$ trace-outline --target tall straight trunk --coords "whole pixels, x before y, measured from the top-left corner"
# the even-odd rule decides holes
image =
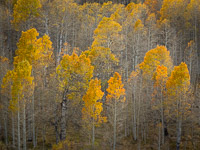
[[[19,94],[18,96],[18,150],[20,150],[21,145],[20,132],[20,112],[19,99]]]
[[[162,143],[163,145],[165,140],[164,137],[165,139],[164,132],[164,110],[163,106],[164,108],[163,103],[163,96],[162,92],[163,92],[161,89],[161,115],[162,129],[161,127],[162,131]]]
[[[140,119],[140,113],[141,105],[140,107],[141,103],[141,98],[142,94],[141,96],[142,90],[142,83],[143,85],[142,80],[141,78],[140,85],[139,95],[138,102],[138,106],[137,119],[137,139],[139,135]]]
[[[160,129],[161,131],[160,126],[159,124],[158,131],[158,150],[160,150],[161,144],[161,132]]]
[[[30,106],[29,104],[27,107],[27,118],[26,116],[27,120],[27,128],[28,126],[27,133],[28,133],[27,137],[28,141],[32,141],[32,101]]]
[[[61,58],[60,59],[61,55],[60,57],[61,54],[63,41],[62,39],[63,37],[63,30],[61,28],[61,31],[59,39],[59,46],[58,57],[59,55],[58,60],[58,64],[59,62]]]
[[[5,140],[5,144],[8,145],[8,136],[7,123],[7,116],[8,118],[7,113],[7,109],[6,112],[4,116],[4,132]]]
[[[15,128],[14,117],[14,113],[12,111],[12,138],[13,144],[12,142],[13,149],[15,146]]]
[[[62,141],[66,139],[66,117],[67,105],[66,107],[67,103],[66,94],[66,89],[63,94],[63,100],[61,104],[61,129],[60,140]]]
[[[125,42],[126,40],[125,44],[126,48],[125,46],[125,55],[126,65],[125,69],[127,70],[125,70],[126,74],[126,78],[128,81],[128,40],[127,42],[128,38],[127,35],[128,35],[127,31],[128,32],[126,29],[126,37]]]
[[[94,116],[92,122],[93,122],[92,125],[92,148],[94,149],[95,135],[95,129],[94,120]]]
[[[34,106],[35,108],[34,104],[35,106],[35,100],[34,93],[35,93],[33,90],[32,101],[32,131],[33,145],[34,149],[37,145],[36,142],[35,129],[35,111]]]
[[[181,129],[182,123],[181,118],[179,121],[178,119],[177,128],[177,135],[176,146],[176,150],[179,150],[180,149],[181,135]]]
[[[115,150],[116,146],[116,100],[114,100],[114,127],[113,140],[113,150]]]
[[[137,125],[136,118],[136,104],[135,93],[136,95],[135,89],[136,85],[134,85],[133,89],[134,87],[133,92],[133,135],[135,142],[137,139],[137,133],[136,135],[137,131],[137,127],[136,123]]]
[[[55,117],[54,129],[56,134],[56,144],[58,144],[60,139],[59,135],[58,126],[58,118],[56,112],[58,108],[57,109],[57,105],[56,108],[54,112],[55,113],[54,117]]]
[[[177,132],[176,147],[176,150],[179,150],[180,148],[181,136],[182,122],[182,115],[181,117],[180,113],[181,101],[182,97],[180,94],[180,99],[177,100],[177,124],[176,128]]]
[[[45,34],[49,35],[48,28],[48,18],[49,17],[45,16]]]
[[[26,150],[26,106],[25,101],[24,99],[23,110],[23,150]]]

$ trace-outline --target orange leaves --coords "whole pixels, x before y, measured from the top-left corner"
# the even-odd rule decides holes
[[[101,90],[101,81],[100,81],[96,78],[95,80],[91,80],[89,86],[89,87],[85,95],[83,96],[84,106],[82,110],[83,115],[83,119],[86,120],[91,118],[95,119],[97,125],[102,122],[105,122],[106,120],[106,118],[100,115],[103,109],[102,104],[99,100],[101,100],[103,96],[104,93]]]
[[[0,63],[4,63],[9,61],[8,58],[0,56]]]
[[[184,93],[189,89],[190,83],[190,77],[188,69],[186,64],[182,62],[179,66],[175,66],[173,71],[172,71],[171,75],[167,81],[166,86],[169,93],[170,94],[174,95],[178,93],[184,92]]]
[[[163,65],[168,68],[169,72],[171,70],[172,66],[172,62],[169,51],[167,51],[166,47],[162,46],[157,46],[156,48],[151,50],[147,52],[144,58],[144,61],[140,64],[140,68],[143,72],[143,75],[150,76],[148,77],[152,78],[154,72],[155,72],[158,65]]]
[[[165,87],[166,82],[168,78],[168,76],[167,67],[166,67],[162,65],[163,66],[157,66],[156,72],[154,73],[154,77],[153,77],[156,82],[155,81],[155,85],[160,87],[163,88]]]
[[[114,76],[110,78],[110,80],[108,82],[108,86],[107,90],[108,94],[106,98],[107,98],[107,100],[113,99],[117,101],[118,99],[119,101],[120,97],[125,95],[125,89],[123,87],[124,85],[122,84],[121,77],[119,74],[120,73],[115,72]],[[125,100],[124,98],[123,100]]]

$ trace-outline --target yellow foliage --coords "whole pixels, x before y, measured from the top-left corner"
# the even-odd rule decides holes
[[[96,78],[95,80],[91,80],[89,86],[89,87],[85,95],[83,96],[84,106],[82,110],[83,118],[85,121],[89,120],[94,119],[95,123],[96,127],[97,126],[101,123],[106,121],[106,117],[102,117],[101,115],[102,109],[103,111],[102,103],[100,101],[102,98],[104,93],[101,90],[101,81],[100,81]],[[91,122],[90,120],[89,123]]]
[[[196,22],[197,24],[196,20],[197,18],[197,14],[199,14],[200,12],[200,0],[190,0],[189,4],[187,5],[186,10],[184,14],[184,16],[186,20],[186,26],[189,28],[193,27],[192,26],[192,24],[194,28],[195,25],[192,23]]]
[[[37,40],[37,36],[39,36],[39,34],[35,28],[33,28],[26,31],[27,32],[22,32],[22,34],[17,45],[18,49],[16,51],[16,55],[17,55],[14,59],[14,65],[21,61],[26,60],[32,65],[38,65],[38,63],[44,66],[48,64],[53,52],[52,51],[52,43],[50,40],[49,36],[45,35],[42,37],[38,39]]]
[[[112,99],[116,100],[116,101],[120,100],[121,97],[122,96],[126,95],[125,94],[125,89],[123,87],[124,85],[122,84],[121,77],[119,74],[120,73],[115,72],[113,77],[110,78],[108,82],[108,86],[107,91],[108,92],[107,97],[106,97],[108,101]],[[123,101],[121,102],[125,101],[125,99],[121,99]]]
[[[151,50],[147,52],[144,58],[144,61],[140,64],[140,68],[143,72],[143,75],[150,78],[150,80],[153,76],[153,74],[156,70],[157,66],[162,65],[166,67],[167,67],[168,71],[168,73],[169,73],[172,67],[172,61],[170,56],[170,52],[165,48],[167,47],[161,46],[157,46],[156,48]]]
[[[156,12],[156,11],[158,8],[158,0],[145,0],[144,4],[148,6],[152,12]]]
[[[162,65],[163,66],[157,66],[156,72],[154,74],[153,78],[155,81],[155,85],[160,87],[163,88],[165,87],[166,82],[168,78],[168,76],[167,67],[166,67]]]
[[[176,96],[176,95],[178,96],[181,92],[182,94],[188,91],[190,84],[190,77],[189,72],[187,66],[183,61],[179,66],[175,66],[173,71],[172,71],[171,75],[168,79],[166,84],[167,90],[169,95]]]
[[[0,62],[4,62],[2,63],[7,62],[9,61],[8,58],[1,56],[0,57]]]
[[[109,45],[110,39],[111,41],[113,37],[118,36],[118,34],[122,29],[121,25],[120,24],[116,22],[111,18],[104,17],[97,27],[94,32],[94,42],[92,43],[92,47],[96,47],[103,46],[109,48],[110,48]]]
[[[141,20],[139,19],[135,22],[134,29],[135,31],[142,30],[144,26]]]
[[[184,13],[188,2],[190,0],[164,0],[162,6],[162,8],[160,10],[161,20],[167,19],[173,22],[177,22],[177,18],[183,18]]]
[[[93,75],[93,71],[94,67],[91,64],[90,59],[86,57],[86,55],[82,53],[79,57],[74,51],[73,53],[70,57],[68,54],[63,56],[62,60],[61,61],[56,70],[58,76],[59,86],[60,90],[63,91],[67,89],[68,91],[68,92],[66,96],[71,99],[73,99],[76,95],[76,97],[80,95],[74,93],[77,93],[77,91],[86,90],[89,84],[89,80],[91,79]]]
[[[32,88],[33,84],[33,77],[31,77],[32,66],[31,66],[27,60],[25,60],[17,63],[12,71],[8,71],[6,75],[4,76],[2,85],[2,89],[4,89],[9,86],[11,86],[12,100],[10,103],[10,109],[13,111],[17,110],[16,109],[16,100],[19,100],[25,97],[25,94],[30,95],[31,95],[31,92],[28,90]]]
[[[27,21],[30,17],[31,16],[39,16],[39,14],[38,9],[42,7],[41,6],[40,0],[17,0],[17,2],[14,6],[13,15],[14,20],[12,22],[17,30],[19,25],[22,21],[23,22]]]

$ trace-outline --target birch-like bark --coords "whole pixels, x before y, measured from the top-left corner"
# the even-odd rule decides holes
[[[113,129],[114,127],[113,131],[114,129],[113,138],[113,150],[115,150],[116,146],[116,100],[114,100],[114,125]]]
[[[26,150],[26,108],[25,99],[23,102],[23,150]]]
[[[135,142],[137,139],[137,128],[136,115],[137,117],[136,110],[136,98],[135,94],[136,94],[135,90],[136,84],[133,88],[133,135]]]
[[[7,123],[7,112],[5,112],[4,119],[4,132],[5,140],[5,144],[8,145],[8,136]]]
[[[34,107],[35,103],[34,91],[33,90],[32,103],[32,129],[33,143],[33,147],[35,148],[36,147],[36,143],[35,130],[35,108],[34,110],[35,105]]]
[[[164,108],[163,103],[163,96],[162,92],[163,92],[161,88],[161,115],[162,129],[162,143],[163,145],[165,141],[164,137],[165,139],[164,130],[164,110],[163,106]]]
[[[20,134],[20,112],[19,99],[19,94],[18,97],[18,150],[20,150],[21,146],[21,140],[20,137],[21,139]]]
[[[94,118],[93,116],[92,125],[92,148],[94,149],[95,135],[95,129]]]
[[[66,117],[67,105],[66,107],[67,103],[66,94],[66,89],[63,94],[63,99],[61,105],[61,129],[60,140],[62,141],[66,139]]]
[[[15,146],[15,128],[14,117],[14,113],[12,111],[12,138],[13,144],[12,142],[13,149]]]
[[[161,132],[160,129],[161,131],[160,126],[159,124],[158,131],[158,150],[160,150],[161,144]]]

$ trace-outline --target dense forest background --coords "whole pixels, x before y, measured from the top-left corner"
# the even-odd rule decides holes
[[[170,150],[174,149],[193,150],[200,150],[200,0],[96,0],[0,0],[0,82],[1,86],[0,101],[0,149],[52,149],[56,150],[75,149],[112,149],[122,150],[147,149]]]

